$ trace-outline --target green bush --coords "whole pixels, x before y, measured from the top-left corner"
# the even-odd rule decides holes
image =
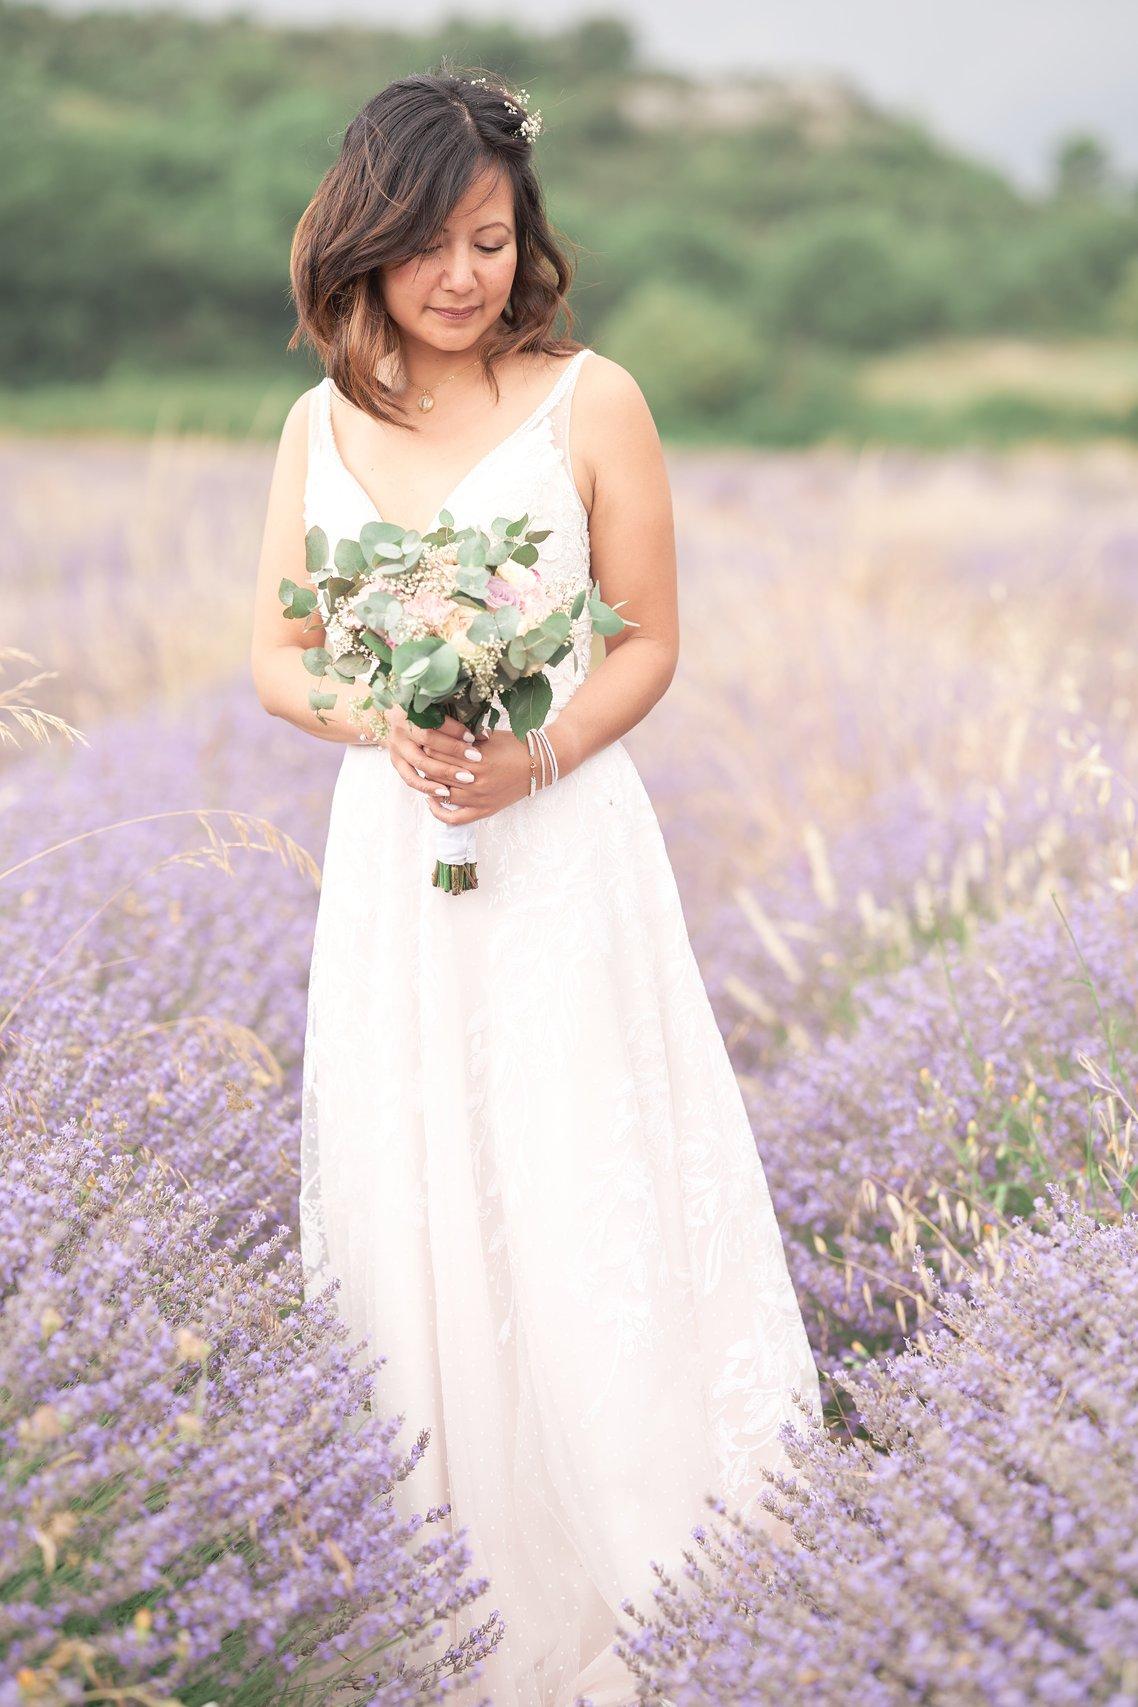
[[[659,279],[635,287],[603,323],[597,347],[637,376],[662,430],[733,420],[740,407],[769,380],[769,355],[749,316],[734,303],[698,289]]]
[[[943,275],[923,266],[913,249],[913,235],[869,210],[830,211],[792,222],[787,233],[774,241],[770,266],[770,303],[776,330],[854,351],[882,350],[942,330],[951,320],[948,284]]]

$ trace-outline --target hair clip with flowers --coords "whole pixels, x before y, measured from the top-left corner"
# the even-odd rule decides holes
[[[505,96],[503,103],[507,110],[523,121],[517,128],[517,133],[530,143],[542,133],[543,127],[542,115],[540,109],[535,109],[532,113],[528,111],[530,96],[527,90],[519,89],[516,93],[522,104],[521,108],[511,99]],[[504,87],[483,76],[474,76],[467,79],[471,83],[485,88]]]
[[[509,112],[522,119],[522,123],[518,126],[518,134],[530,143],[541,134],[543,127],[541,109],[535,109],[532,113],[528,111],[530,97],[528,90],[520,89],[516,92],[526,111],[524,112],[513,101],[506,99],[504,104]]]

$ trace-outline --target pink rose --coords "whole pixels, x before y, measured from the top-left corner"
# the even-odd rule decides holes
[[[522,602],[520,591],[495,574],[488,580],[485,591],[485,598],[488,605],[492,610],[509,604],[520,607]]]
[[[445,623],[453,608],[450,602],[438,593],[428,590],[422,590],[406,601],[403,607],[405,614],[421,618],[434,628],[439,628]]]

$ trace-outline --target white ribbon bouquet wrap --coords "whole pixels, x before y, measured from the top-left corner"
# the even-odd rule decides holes
[[[451,714],[475,736],[484,724],[494,729],[500,716],[497,697],[519,742],[542,725],[552,705],[552,685],[545,672],[573,650],[573,628],[587,605],[594,631],[610,636],[633,624],[602,600],[591,578],[584,588],[558,585],[557,574],[542,567],[539,548],[551,530],[529,529],[530,516],[494,519],[489,533],[470,526],[457,531],[450,511],[442,510],[438,529],[426,535],[383,521],[368,522],[357,539],[340,539],[330,560],[328,537],[316,526],[306,534],[307,587],[282,578],[278,591],[286,617],[307,622],[315,611],[324,629],[324,641],[303,649],[304,664],[314,676],[366,688],[349,703],[349,721],[368,722],[376,736],[385,733],[383,711],[397,703],[417,726],[436,729]],[[475,824],[454,825],[435,820],[434,886],[451,895],[477,888]],[[321,723],[338,698],[314,686],[308,701]]]

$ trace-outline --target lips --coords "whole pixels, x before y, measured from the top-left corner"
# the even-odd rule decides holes
[[[454,310],[436,307],[432,310],[446,318],[456,320],[464,320],[472,316],[476,311],[476,304],[464,310]]]

